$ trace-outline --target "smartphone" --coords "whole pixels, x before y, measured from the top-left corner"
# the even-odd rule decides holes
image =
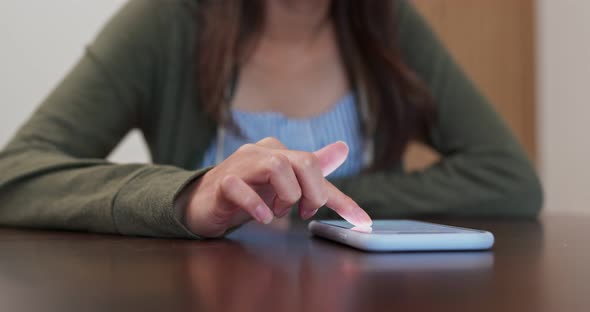
[[[491,232],[411,220],[374,220],[372,227],[356,227],[345,221],[320,220],[310,222],[309,229],[313,235],[324,238],[366,251],[438,251],[461,250],[486,250],[492,248],[495,239]]]

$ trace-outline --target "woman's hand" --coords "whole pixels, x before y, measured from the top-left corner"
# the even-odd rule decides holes
[[[341,192],[324,177],[339,167],[347,157],[348,148],[344,142],[333,143],[313,153],[289,150],[275,138],[266,138],[255,144],[248,144],[241,147],[231,156],[197,180],[186,195],[183,214],[186,226],[195,234],[206,237],[215,237],[223,235],[229,228],[239,225],[253,218],[259,222],[267,224],[275,217],[282,217],[288,214],[292,206],[299,201],[299,214],[304,219],[309,219],[324,205],[332,209],[349,222],[355,225],[371,225],[371,219],[352,199]]]

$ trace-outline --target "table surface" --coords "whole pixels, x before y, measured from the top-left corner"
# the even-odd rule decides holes
[[[348,247],[310,236],[304,224],[290,224],[282,220],[267,227],[251,223],[231,234],[228,239],[204,241],[168,240],[65,232],[35,231],[0,228],[0,311],[129,311],[133,310],[200,311],[428,311],[590,311],[590,260],[589,239],[590,217],[561,217],[542,217],[539,221],[438,219],[431,221],[492,231],[497,239],[493,250],[481,252],[364,253]]]

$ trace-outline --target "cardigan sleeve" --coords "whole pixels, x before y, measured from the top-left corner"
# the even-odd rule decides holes
[[[432,131],[429,144],[442,156],[440,161],[426,170],[407,174],[398,170],[364,174],[334,181],[335,185],[354,199],[375,218],[389,218],[408,215],[415,215],[506,216],[535,217],[542,207],[542,189],[535,170],[513,135],[489,103],[478,91],[454,61],[413,6],[406,1],[398,1],[399,43],[406,62],[427,86],[433,95],[438,116],[435,127]],[[335,216],[329,211],[324,210],[319,217]]]
[[[155,71],[163,49],[160,39],[168,35],[173,5],[165,5],[157,1],[134,0],[127,3],[111,20],[87,49],[79,62],[20,129],[0,154],[0,225],[8,226],[71,230],[151,236],[196,238],[177,218],[173,203],[178,193],[186,184],[202,175],[207,169],[193,172],[174,167],[146,164],[114,164],[103,160],[130,129],[140,126],[141,116],[151,105]]]

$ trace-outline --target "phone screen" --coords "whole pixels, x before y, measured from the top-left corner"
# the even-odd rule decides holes
[[[331,225],[352,230],[357,232],[379,234],[430,234],[453,233],[458,233],[481,232],[476,230],[467,229],[418,221],[404,220],[374,220],[372,227],[357,227],[345,221],[328,221],[324,220],[319,222]]]

